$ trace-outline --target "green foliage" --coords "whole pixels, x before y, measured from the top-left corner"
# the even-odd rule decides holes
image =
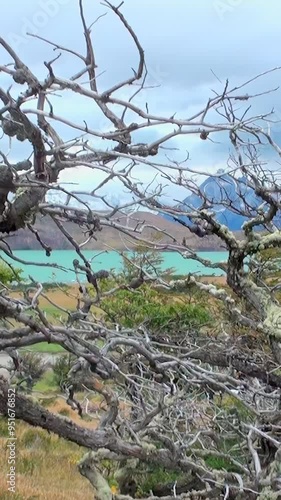
[[[45,342],[42,342],[28,347],[28,351],[34,351],[38,353],[56,353],[65,352],[65,349],[61,346],[57,344]],[[22,348],[21,352],[25,352],[26,348]]]
[[[250,262],[249,268],[253,278],[266,279],[271,278],[279,278],[281,274],[281,248],[269,248],[264,250],[259,251],[254,257],[254,261],[252,263]]]
[[[124,327],[132,328],[144,323],[150,330],[155,332],[168,330],[170,331],[174,329],[177,333],[184,329],[198,327],[209,322],[211,318],[209,313],[205,307],[199,304],[192,303],[191,298],[186,295],[180,297],[168,291],[157,291],[152,289],[148,284],[144,284],[134,292],[127,290],[120,290],[115,294],[104,299],[102,303],[102,308],[106,315],[105,319],[119,324]],[[162,253],[142,245],[139,245],[134,252],[128,252],[123,255],[123,271],[119,275],[115,277],[117,282],[129,284],[132,279],[140,276],[140,269],[152,274],[165,275],[165,279],[169,279],[174,271],[172,268],[167,270],[163,273],[161,269],[163,261]],[[103,292],[117,285],[110,280],[106,280],[106,284],[101,281],[100,286]]]
[[[44,374],[42,378],[35,384],[34,389],[35,390],[39,392],[45,392],[49,393],[50,391],[54,391],[54,390],[57,386],[57,385],[54,380],[54,374],[52,370],[47,370]]]
[[[9,285],[14,282],[21,282],[22,280],[21,275],[23,271],[22,270],[9,265],[3,262],[0,262],[0,282],[5,285]]]
[[[66,379],[68,373],[72,365],[73,361],[76,358],[72,355],[68,354],[64,354],[57,356],[56,360],[53,366],[53,371],[54,377],[53,375],[54,382],[58,387],[64,379]]]
[[[171,486],[179,479],[180,473],[175,471],[171,471],[167,470],[162,467],[154,467],[153,470],[146,474],[139,477],[139,485],[137,491],[137,498],[145,496],[155,489],[157,486],[171,484]]]
[[[23,365],[25,375],[29,377],[24,383],[28,390],[32,390],[33,386],[39,381],[45,372],[47,368],[46,362],[39,353],[33,352],[21,352],[22,367]],[[22,384],[19,386],[22,387]],[[20,378],[19,381],[20,383]]]
[[[281,249],[279,248],[269,248],[265,250],[261,250],[258,255],[259,258],[261,262],[266,262],[270,260],[277,260],[275,259],[281,260]]]
[[[201,305],[187,303],[184,299],[179,301],[174,295],[163,294],[151,289],[148,285],[145,285],[133,293],[126,290],[120,290],[116,295],[109,297],[103,301],[103,309],[106,313],[109,320],[117,322],[123,326],[131,328],[144,323],[153,331],[159,331],[170,330],[174,328],[178,331],[188,328],[195,327],[208,323],[211,319],[208,311]]]
[[[103,475],[109,482],[110,486],[115,485],[117,486],[117,482],[114,478],[115,473],[118,469],[117,463],[113,461],[108,459],[104,459],[100,461],[100,466],[102,470]]]
[[[125,252],[123,256],[123,268],[120,277],[128,283],[134,278],[138,277],[140,273],[139,268],[148,273],[154,275],[172,274],[174,271],[174,269],[169,269],[164,272],[162,270],[162,266],[164,259],[162,253],[140,244],[135,249],[133,252]]]
[[[218,401],[218,405],[228,413],[230,417],[235,418],[244,422],[251,421],[253,417],[253,413],[243,404],[243,401],[239,401],[238,399],[233,396],[232,396],[225,394],[221,399],[221,401]]]
[[[237,468],[228,460],[226,458],[213,456],[214,455],[204,456],[204,460],[207,466],[212,469],[217,470],[224,470],[228,472],[240,472],[240,470],[237,466]]]
[[[36,381],[40,379],[46,370],[47,366],[47,362],[43,359],[41,354],[34,352],[25,352],[21,354],[21,359],[24,367],[28,374],[30,374],[33,380]]]

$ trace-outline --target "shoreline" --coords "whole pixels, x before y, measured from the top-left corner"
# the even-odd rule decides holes
[[[34,280],[46,285],[55,284],[73,285],[76,281],[73,265],[74,258],[81,260],[74,249],[71,250],[54,250],[50,256],[47,257],[44,250],[24,250],[14,251],[15,260],[11,258],[6,258],[14,267],[22,270],[22,278],[30,283],[29,277],[32,276]],[[151,252],[157,255],[162,259],[159,265],[159,270],[162,275],[169,274],[166,272],[170,269],[174,277],[187,276],[192,273],[197,277],[219,278],[224,276],[223,271],[215,266],[228,259],[228,253],[224,251],[214,252],[197,252],[198,256],[204,261],[211,261],[212,265],[209,269],[194,258],[185,257],[176,251],[171,251],[163,250],[160,252]],[[101,252],[94,250],[83,250],[83,255],[88,261],[92,263],[92,268],[95,272],[101,270],[107,270],[112,276],[121,273],[124,266],[124,254],[116,249],[112,250],[108,248]],[[80,280],[87,281],[84,273]],[[129,258],[135,254],[128,253]]]
[[[124,252],[128,251],[132,252],[136,251],[136,246],[122,246],[108,249],[108,248],[103,246],[92,248],[86,246],[86,244],[83,248],[84,251],[101,252],[106,252],[110,251],[115,252]],[[201,253],[228,252],[225,248],[220,247],[215,248],[209,247],[203,247],[199,249],[191,249],[192,252],[197,253]],[[31,248],[24,247],[26,248],[15,248],[11,245],[12,252],[28,252],[26,251],[34,252],[41,251],[45,253],[45,250],[41,247]],[[171,249],[155,249],[153,246],[149,247],[144,245],[145,249],[161,253],[172,253],[178,251]],[[52,248],[52,252],[67,251],[71,251],[75,252],[75,249],[71,246],[65,248]],[[140,242],[140,246],[142,246]]]
[[[55,283],[49,282],[43,282],[41,283],[43,287],[45,286],[51,292],[55,290],[58,290],[63,287],[67,287],[69,289],[73,289],[80,286],[77,281],[72,281],[70,282],[59,282]],[[221,286],[226,285],[226,276],[224,275],[219,276],[211,275],[201,275],[197,277],[199,281],[210,283]],[[26,287],[30,287],[30,283],[22,283],[22,285],[16,286],[12,288],[12,292],[16,292]],[[182,276],[176,275],[180,277],[176,279],[183,279],[188,275],[183,274]],[[81,281],[82,285],[88,283],[86,279],[86,281]],[[173,275],[171,275],[171,279],[173,279]],[[194,273],[190,273],[191,275]]]

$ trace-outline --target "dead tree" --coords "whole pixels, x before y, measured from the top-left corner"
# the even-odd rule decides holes
[[[101,470],[102,458],[121,464],[118,484],[125,486],[122,477],[153,466],[176,471],[180,477],[178,481],[153,494],[150,498],[176,498],[277,498],[280,493],[280,375],[276,370],[281,360],[281,310],[277,294],[278,284],[272,287],[257,273],[250,273],[246,266],[257,266],[257,256],[262,250],[281,247],[280,216],[280,184],[278,177],[260,156],[259,150],[266,144],[279,160],[281,149],[263,125],[273,120],[271,114],[251,117],[249,103],[256,96],[248,94],[246,86],[265,74],[232,88],[229,82],[192,116],[182,118],[151,113],[147,104],[142,107],[134,104],[134,96],[145,90],[147,74],[143,49],[136,34],[122,13],[122,4],[117,7],[105,0],[104,6],[113,12],[135,44],[139,60],[131,75],[109,88],[100,88],[91,31],[83,13],[83,1],[78,3],[86,47],[84,55],[36,35],[33,43],[46,43],[63,53],[68,51],[82,63],[78,74],[59,74],[56,58],[45,63],[46,75],[42,82],[4,39],[0,39],[10,61],[0,69],[22,88],[17,96],[13,89],[0,89],[0,116],[2,131],[14,146],[16,140],[30,145],[30,156],[16,163],[2,152],[0,171],[0,225],[2,258],[10,257],[17,263],[26,263],[15,256],[9,244],[9,237],[22,228],[28,229],[49,256],[52,251],[34,226],[38,215],[52,221],[78,254],[73,266],[80,292],[76,313],[54,305],[68,316],[59,326],[46,317],[40,305],[41,297],[52,302],[41,283],[19,300],[4,286],[0,293],[0,350],[6,351],[46,341],[59,344],[78,358],[67,379],[68,403],[82,415],[87,409],[75,397],[75,377],[79,376],[89,394],[98,392],[105,400],[105,412],[97,429],[91,431],[49,412],[21,393],[16,393],[16,417],[88,448],[90,452],[79,465],[81,473],[91,481],[97,498],[114,498]],[[113,325],[106,324],[92,314],[91,307],[121,289],[134,293],[149,280],[156,287],[184,292],[195,286],[224,303],[233,322],[260,333],[272,346],[272,352],[258,347],[252,352],[233,342],[187,336],[179,346],[171,336],[165,344],[159,342],[144,328],[127,329],[117,332]],[[155,250],[175,251],[212,269],[219,268],[225,273],[228,287],[219,288],[192,275],[181,280],[167,281],[140,268],[137,282],[119,284],[103,292],[100,280],[110,278],[108,269],[98,273],[83,254],[83,244],[97,238],[105,227],[115,228],[125,239],[129,237]],[[200,173],[193,169],[186,157],[180,162],[169,157],[163,160],[163,148],[174,138],[188,134],[199,136],[208,145],[215,133],[227,135],[232,152],[226,163],[226,171],[211,175],[216,188],[211,192],[202,188]],[[52,102],[54,93],[59,93],[63,98],[70,92],[82,96],[106,118],[110,128],[105,130],[91,128],[78,113],[75,123],[59,114]],[[187,236],[180,242],[174,236],[132,218],[128,226],[127,210],[144,207],[185,227]],[[145,186],[136,180],[134,172],[139,167],[149,168],[168,185],[181,186],[194,195],[197,203],[174,200],[170,205],[163,203],[164,186],[160,183]],[[215,237],[228,254],[227,262],[213,263],[199,256],[193,248],[191,236],[195,238]],[[60,173],[81,166],[88,168],[92,184],[89,193],[68,190],[59,184]],[[101,193],[105,185],[114,186],[117,181],[132,194],[131,200],[116,208]],[[244,221],[238,233],[230,229],[219,215],[222,210],[241,216]],[[141,144],[136,140],[138,130],[159,129],[158,140]],[[106,214],[93,211],[83,199],[85,193],[101,201],[107,209]],[[238,458],[223,449],[222,440],[239,440],[242,452]],[[7,380],[1,377],[0,412],[7,415]],[[85,236],[84,242],[79,244],[68,230],[67,222],[76,224]],[[218,401],[225,395],[234,400],[243,412],[233,408],[231,415]],[[165,242],[148,240],[144,235],[147,228],[166,236]],[[50,202],[47,195],[51,188],[65,195],[65,202]],[[210,465],[210,457],[227,461],[228,469],[218,470]],[[116,498],[133,498],[135,486],[131,483]],[[132,96],[125,100],[117,94],[120,89],[132,90]],[[69,131],[67,137],[60,136],[57,130],[60,123]],[[103,180],[96,183],[96,171],[103,172]],[[103,139],[103,149],[94,146],[97,139]],[[236,103],[245,106],[244,112],[236,111]],[[229,185],[235,186],[236,198],[230,193]],[[218,122],[213,121],[214,111],[218,116]],[[41,262],[41,266],[59,266]],[[95,295],[88,293],[91,285]]]

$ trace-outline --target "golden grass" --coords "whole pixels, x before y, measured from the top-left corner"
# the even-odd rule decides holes
[[[98,418],[91,420],[85,420],[79,416],[77,412],[70,408],[63,399],[58,398],[47,407],[52,412],[58,414],[64,414],[75,423],[86,428],[93,429],[97,427]],[[99,402],[91,402],[91,413],[99,410],[100,406]],[[80,397],[79,393],[76,393],[76,397],[80,402],[83,398]],[[100,398],[96,396],[94,399],[97,400]]]
[[[77,464],[86,451],[77,445],[60,438],[41,429],[32,427],[22,422],[16,421],[16,434],[17,438],[16,447],[17,462],[16,467],[16,495],[9,493],[6,478],[8,470],[8,457],[6,432],[7,422],[5,418],[1,416],[0,421],[0,500],[5,500],[14,496],[15,500],[47,500],[51,499],[62,500],[72,500],[80,498],[84,500],[93,499],[93,491],[88,481],[79,474]],[[96,420],[89,421],[81,419],[62,399],[58,399],[47,406],[53,413],[64,413],[76,423],[87,428],[95,428],[97,424]]]
[[[58,288],[53,290],[50,290],[45,293],[54,303],[66,309],[72,310],[76,309],[77,303],[77,298],[79,295],[78,285],[75,285],[67,287],[67,291]],[[44,298],[40,298],[40,307],[43,309],[50,306],[50,303]]]

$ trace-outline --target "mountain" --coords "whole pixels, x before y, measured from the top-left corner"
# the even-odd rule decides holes
[[[124,214],[116,214],[110,220],[116,223],[129,228],[140,228],[144,226],[141,236],[145,239],[158,242],[164,245],[177,242],[181,243],[185,237],[187,244],[195,250],[202,251],[215,250],[224,250],[220,240],[215,236],[211,236],[201,239],[189,233],[184,226],[166,220],[159,215],[148,212],[140,211],[134,213],[132,217],[128,217]],[[101,250],[109,250],[113,249],[120,250],[132,249],[139,243],[133,239],[109,225],[102,227],[102,231],[95,233],[96,240],[92,238],[87,244],[83,245],[83,249]],[[59,249],[63,250],[74,249],[68,240],[60,231],[51,218],[44,216],[38,215],[36,221],[34,228],[38,231],[43,242],[54,250]],[[27,229],[22,229],[7,236],[7,241],[13,250],[36,250],[42,248],[39,243],[34,234]],[[87,238],[78,225],[67,222],[63,225],[79,245]],[[162,229],[165,233],[156,233],[155,227]],[[104,218],[104,213],[95,211],[97,214]]]
[[[216,177],[212,176],[208,177],[199,187],[200,191],[206,195],[206,199],[210,201],[210,206],[206,207],[215,213],[216,220],[222,224],[226,225],[230,230],[237,231],[241,230],[242,224],[250,218],[248,217],[257,215],[257,208],[263,204],[263,200],[256,195],[253,189],[249,186],[245,177],[235,179],[221,170],[219,170]],[[195,209],[202,207],[203,202],[203,198],[194,193],[187,196],[177,208],[187,212],[191,212]],[[192,224],[187,216],[179,216],[178,219],[188,225]],[[165,214],[164,217],[168,220],[176,220],[172,217]],[[275,217],[275,222],[280,226],[280,215],[279,220]],[[240,212],[244,212],[246,215],[240,215]],[[231,204],[231,208],[226,206]]]

